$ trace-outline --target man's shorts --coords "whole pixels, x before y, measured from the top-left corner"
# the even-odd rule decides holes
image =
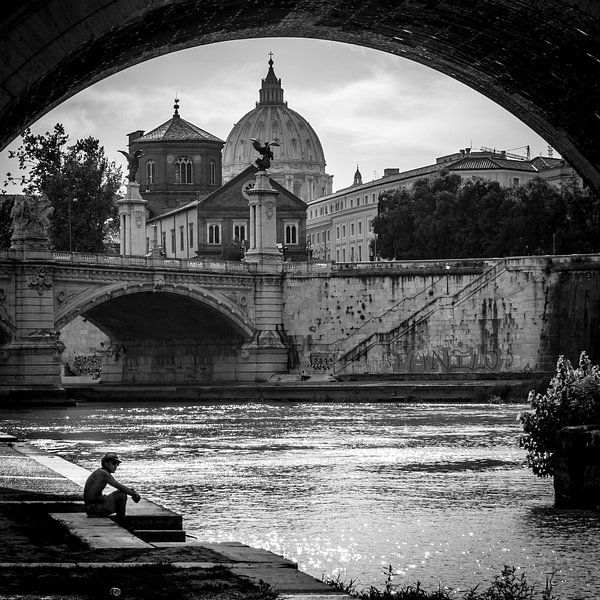
[[[114,495],[119,492],[114,492],[106,496],[102,496],[102,502],[99,502],[91,504],[86,504],[85,507],[86,514],[90,517],[106,517],[116,512],[115,500]]]

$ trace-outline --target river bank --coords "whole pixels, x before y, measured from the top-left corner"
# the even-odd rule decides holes
[[[269,552],[234,542],[223,544],[202,543],[189,538],[182,542],[148,542],[109,519],[88,519],[83,512],[82,482],[89,472],[56,456],[47,453],[10,435],[0,433],[0,541],[0,598],[102,598],[123,594],[125,598],[182,599],[200,597],[212,600],[272,600],[279,594],[293,594],[297,600],[314,597],[314,593],[345,596],[321,582],[299,571],[295,563]],[[136,513],[143,514],[144,524],[148,527],[154,513],[164,520],[165,509],[146,499],[129,509],[127,519],[136,519]]]
[[[218,382],[203,384],[116,384],[91,381],[86,382],[78,378],[63,377],[63,390],[58,391],[38,390],[15,391],[0,397],[0,405],[39,404],[75,404],[79,402],[196,401],[202,402],[287,401],[311,402],[433,402],[522,403],[526,401],[529,391],[533,389],[539,390],[547,384],[548,377],[540,374],[526,378],[432,378],[424,379],[417,378],[398,380],[367,378],[340,381],[318,378],[302,380],[297,376],[277,376],[267,382],[247,383]]]

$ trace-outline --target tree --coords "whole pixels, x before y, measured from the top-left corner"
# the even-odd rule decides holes
[[[527,450],[526,462],[536,476],[543,477],[552,476],[554,471],[554,459],[556,448],[556,432],[566,426],[600,423],[600,368],[592,364],[586,353],[582,351],[577,369],[563,356],[559,357],[555,373],[545,394],[537,394],[530,392],[528,400],[533,410],[522,414],[520,418],[524,433],[519,440],[520,446]]]
[[[9,248],[11,244],[12,228],[12,222],[11,213],[14,203],[14,196],[4,194],[0,196],[0,249]]]
[[[537,177],[516,188],[503,188],[496,182],[479,178],[463,179],[442,170],[437,178],[417,180],[411,189],[385,193],[380,196],[378,217],[374,221],[374,230],[377,236],[377,250],[384,258],[403,259],[469,258],[580,252],[595,252],[600,250],[600,200],[587,190],[582,190],[573,180],[558,188]]]
[[[34,196],[46,194],[54,209],[51,219],[50,238],[55,249],[89,252],[100,252],[106,249],[106,241],[112,228],[116,227],[117,219],[116,197],[123,181],[121,169],[107,159],[104,150],[97,139],[90,137],[78,140],[73,145],[67,146],[68,137],[61,124],[55,124],[53,132],[35,136],[28,128],[22,135],[22,145],[15,151],[10,151],[9,156],[18,160],[19,168],[26,173],[18,178],[8,173],[5,184],[20,183],[26,192]]]

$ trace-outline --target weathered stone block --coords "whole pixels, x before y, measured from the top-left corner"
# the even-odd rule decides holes
[[[557,447],[554,474],[555,502],[557,507],[564,508],[583,508],[600,509],[600,425],[595,425],[564,428],[557,433]]]

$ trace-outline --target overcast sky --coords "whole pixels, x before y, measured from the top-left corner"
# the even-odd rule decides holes
[[[127,162],[117,150],[127,148],[127,133],[139,129],[149,131],[172,117],[174,97],[179,96],[181,117],[225,140],[235,122],[255,107],[261,82],[267,72],[268,53],[273,52],[275,74],[281,79],[287,105],[303,116],[317,132],[324,149],[328,173],[334,176],[334,190],[351,185],[357,164],[365,182],[382,175],[385,168],[394,167],[405,170],[433,163],[436,158],[470,146],[477,149],[483,146],[507,150],[530,145],[532,156],[547,154],[547,143],[515,117],[483,96],[451,78],[416,63],[381,52],[335,42],[303,39],[266,38],[214,44],[177,52],[137,65],[112,76],[74,96],[31,126],[35,133],[50,132],[57,121],[64,125],[71,142],[83,137],[92,136],[99,139],[110,159],[125,167]],[[4,183],[6,171],[16,171],[16,162],[8,159],[8,149],[18,147],[18,139],[0,154],[0,174]]]

